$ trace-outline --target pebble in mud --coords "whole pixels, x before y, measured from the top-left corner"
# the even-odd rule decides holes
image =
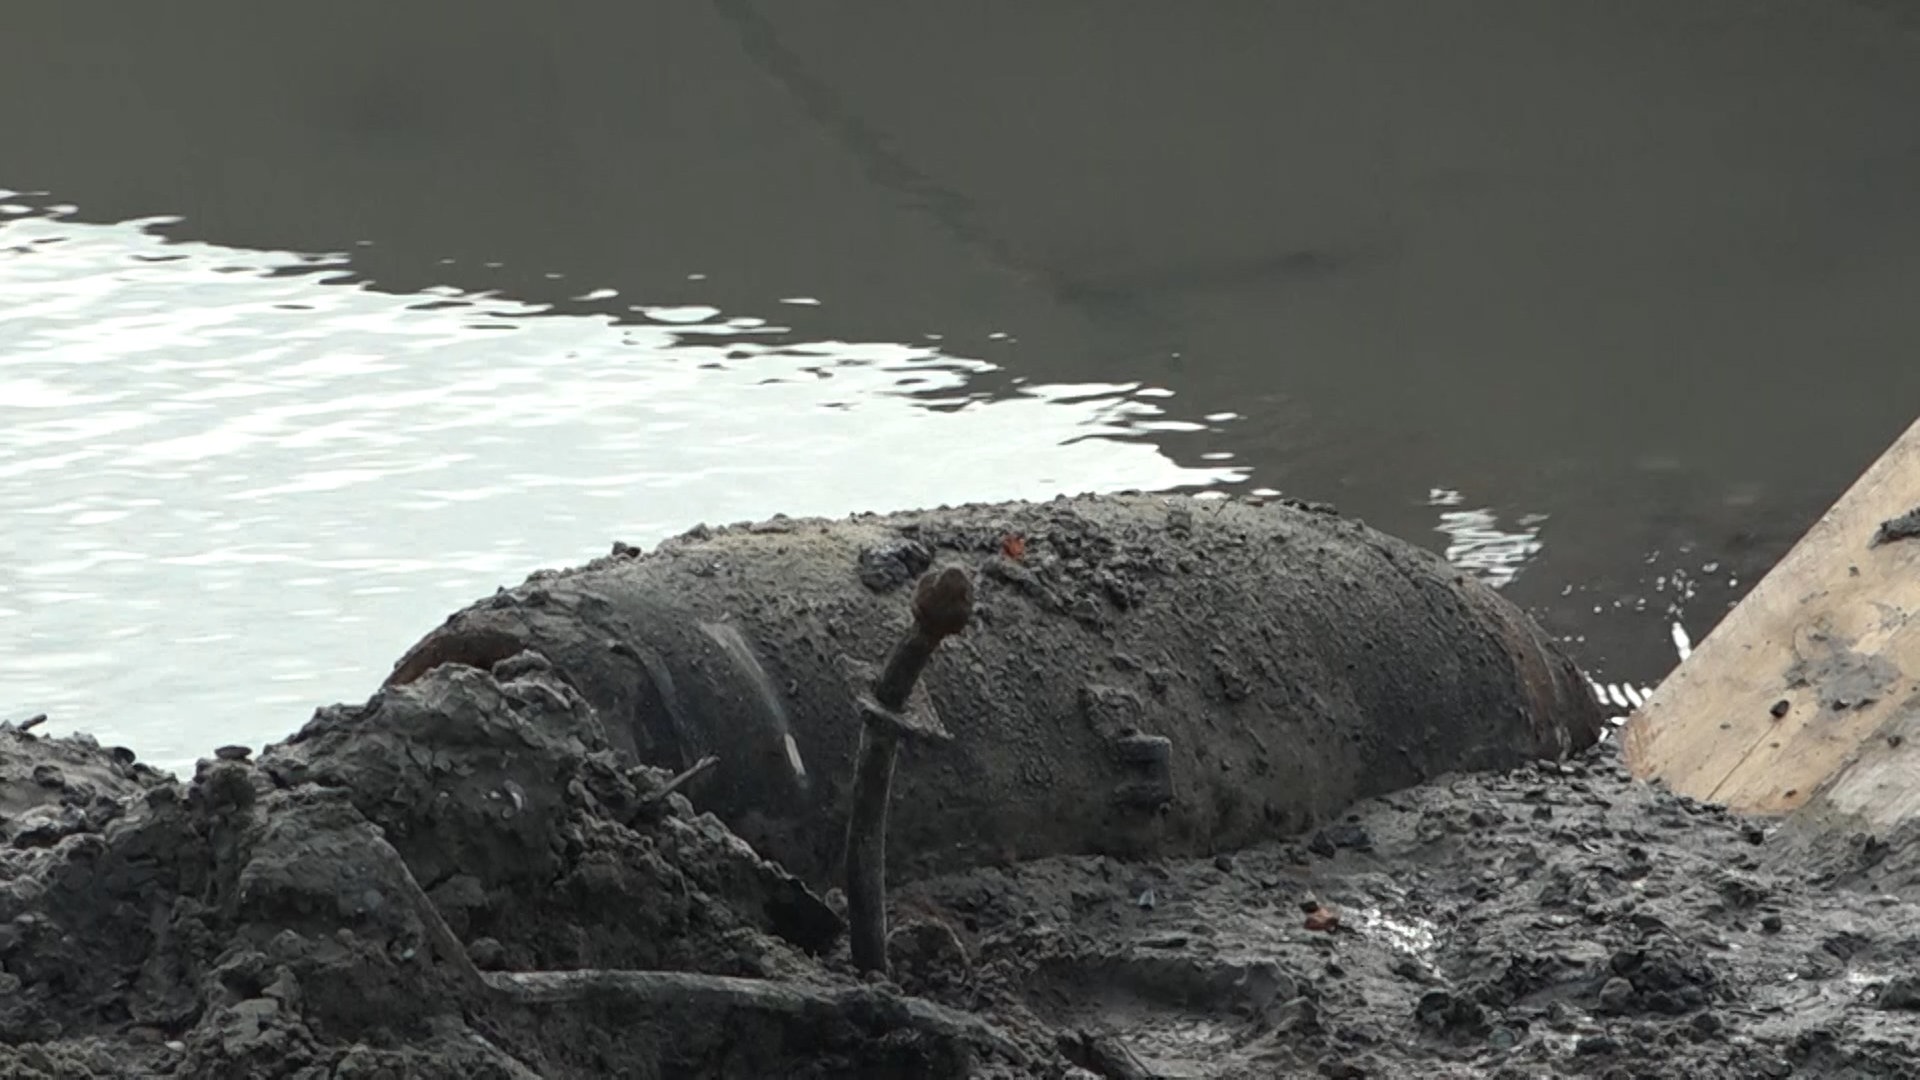
[[[896,980],[909,989],[924,992],[936,986],[964,984],[970,972],[970,963],[964,946],[951,926],[942,921],[922,918],[902,922],[891,930],[888,937],[888,955]]]
[[[1632,983],[1626,979],[1616,976],[1608,979],[1599,992],[1598,999],[1601,1009],[1606,1012],[1621,1013],[1628,1011],[1634,999],[1635,991]]]
[[[1895,1010],[1920,1010],[1920,977],[1908,975],[1894,978],[1883,985],[1877,996],[1877,1003],[1882,1009]]]
[[[1580,1037],[1576,1045],[1576,1053],[1584,1056],[1613,1054],[1621,1051],[1622,1043],[1612,1036],[1601,1034]]]
[[[1336,1057],[1326,1057],[1317,1062],[1317,1073],[1328,1080],[1367,1080],[1370,1072],[1362,1065]]]
[[[933,554],[926,546],[916,541],[903,539],[863,548],[858,554],[858,575],[863,585],[877,593],[905,587],[916,580],[931,565]]]

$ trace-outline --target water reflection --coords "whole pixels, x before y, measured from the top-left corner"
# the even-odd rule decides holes
[[[1448,537],[1444,557],[1453,564],[1470,570],[1493,587],[1498,588],[1511,584],[1526,566],[1542,549],[1541,528],[1547,519],[1547,515],[1531,514],[1522,516],[1517,532],[1501,529],[1497,514],[1490,508],[1461,509],[1465,501],[1462,492],[1436,487],[1429,494],[1429,505],[1440,508],[1436,530]]]
[[[533,569],[594,555],[615,537],[641,545],[700,520],[815,514],[1076,491],[1216,485],[1242,478],[1232,463],[1178,466],[1142,434],[1210,427],[1169,414],[1166,390],[1134,383],[1036,384],[997,375],[997,365],[923,346],[851,341],[800,342],[764,317],[701,305],[626,305],[613,289],[581,287],[567,309],[443,286],[395,295],[358,282],[345,255],[249,251],[165,238],[166,218],[90,225],[5,193],[0,212],[0,517],[1,713],[51,712],[55,728],[82,728],[175,766],[221,741],[257,743],[284,735],[316,703],[364,695],[404,646],[455,607]]]

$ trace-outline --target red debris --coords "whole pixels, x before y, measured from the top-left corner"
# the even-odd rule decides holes
[[[1024,559],[1026,547],[1024,538],[1018,534],[1007,534],[1001,540],[1001,551],[1007,558],[1017,561]]]
[[[1314,910],[1307,914],[1304,925],[1307,930],[1334,933],[1340,927],[1340,919],[1337,913],[1331,909],[1324,906],[1317,906]]]

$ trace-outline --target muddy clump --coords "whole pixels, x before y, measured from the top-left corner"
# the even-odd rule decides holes
[[[0,1074],[12,1076],[371,1077],[965,1075],[973,1054],[963,1036],[936,1033],[894,993],[870,991],[812,957],[838,940],[839,918],[827,905],[676,794],[656,799],[664,774],[620,766],[606,749],[591,711],[535,661],[512,660],[493,673],[450,666],[353,709],[325,709],[300,733],[254,760],[204,760],[192,781],[181,785],[79,739],[46,740],[11,728],[1,733],[9,776],[0,925]],[[684,994],[672,982],[639,996],[618,987],[551,1000],[478,991],[434,944],[435,919],[452,929],[473,965],[518,972],[593,969],[702,974]],[[765,1002],[737,993],[727,977],[780,990]],[[46,780],[56,766],[68,780],[63,796]]]

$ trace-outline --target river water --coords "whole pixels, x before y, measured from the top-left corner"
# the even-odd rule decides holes
[[[1920,409],[1920,124],[1920,26],[1900,5],[1789,0],[1158,5],[689,4],[539,6],[476,3],[133,6],[105,18],[67,4],[18,9],[0,41],[0,716],[42,713],[177,768],[217,743],[277,739],[321,703],[365,696],[402,649],[453,609],[525,574],[708,522],[1117,489],[1272,491],[1327,501],[1481,572],[1561,635],[1602,682],[1653,684]]]

